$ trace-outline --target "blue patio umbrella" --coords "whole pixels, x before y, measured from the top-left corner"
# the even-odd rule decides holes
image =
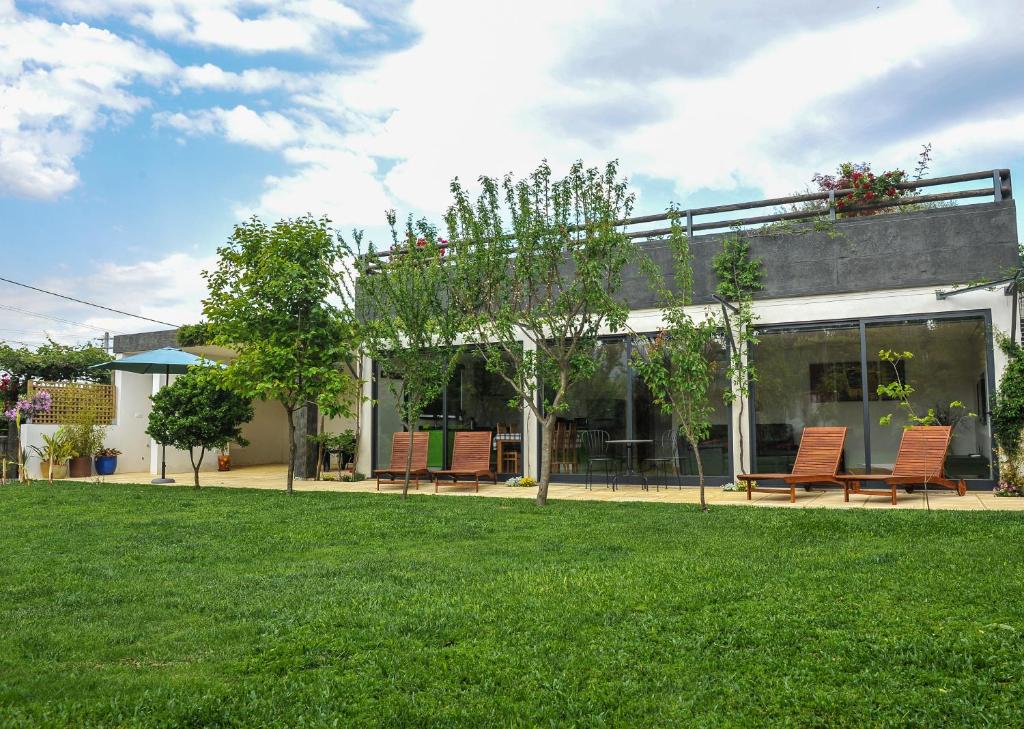
[[[165,374],[165,386],[169,383],[169,374],[184,374],[190,367],[201,366],[223,366],[211,360],[174,348],[167,347],[140,353],[92,366],[91,369],[101,369],[116,370],[140,374]],[[161,444],[161,478],[151,480],[153,484],[174,483],[174,479],[167,479],[166,474],[166,444]]]

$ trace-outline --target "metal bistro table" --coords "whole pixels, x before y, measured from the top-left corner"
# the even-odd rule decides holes
[[[638,464],[638,460],[634,460],[634,453],[637,446],[643,444],[650,444],[654,441],[650,439],[616,439],[605,441],[609,445],[620,445],[624,446],[626,458],[625,459],[625,466],[626,470],[615,474],[612,481],[612,491],[617,490],[617,485],[620,477],[639,476],[642,482],[642,486],[644,490],[649,490],[649,485],[645,475],[638,468],[634,468],[634,463]]]

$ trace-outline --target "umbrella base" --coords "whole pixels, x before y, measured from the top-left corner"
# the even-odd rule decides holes
[[[151,484],[167,484],[176,483],[175,479],[171,478],[156,478],[151,481]]]

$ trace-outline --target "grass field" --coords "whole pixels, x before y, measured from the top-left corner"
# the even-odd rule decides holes
[[[1024,726],[1024,568],[1021,563],[1024,517],[1013,513],[804,510],[720,507],[705,515],[688,506],[572,502],[540,509],[523,500],[306,493],[289,498],[278,492],[79,484],[0,486],[0,725],[322,726],[572,725]]]

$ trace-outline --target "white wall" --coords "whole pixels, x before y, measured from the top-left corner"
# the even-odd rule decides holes
[[[287,463],[288,455],[288,428],[286,412],[283,406],[277,401],[253,401],[254,419],[242,426],[242,435],[250,441],[250,445],[244,447],[231,443],[230,452],[232,467],[239,466]]]

